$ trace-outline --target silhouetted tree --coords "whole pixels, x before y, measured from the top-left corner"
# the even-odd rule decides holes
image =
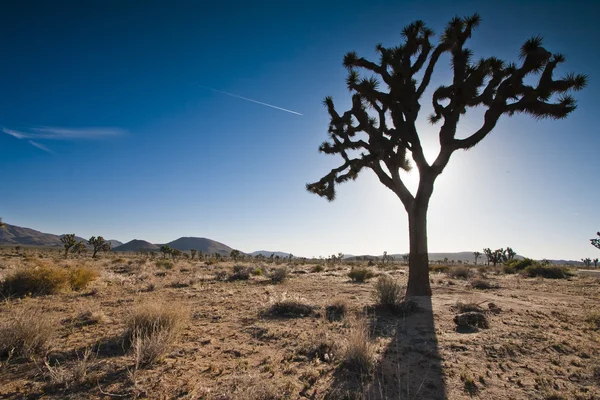
[[[464,18],[455,17],[449,23],[437,43],[431,43],[435,33],[421,21],[413,22],[402,30],[403,43],[395,47],[375,46],[380,56],[378,62],[372,62],[352,52],[346,54],[343,63],[349,72],[346,83],[352,94],[351,109],[341,114],[337,112],[331,97],[326,97],[324,102],[330,116],[329,132],[330,140],[319,147],[320,152],[340,155],[344,162],[317,182],[306,185],[308,190],[331,201],[335,199],[335,185],[355,179],[364,168],[371,168],[382,183],[399,197],[408,215],[410,251],[407,295],[431,295],[428,262],[427,227],[427,212],[435,181],[444,169],[455,151],[474,147],[491,132],[502,115],[512,116],[516,113],[527,113],[538,119],[547,118],[562,119],[576,108],[576,100],[567,92],[585,88],[587,76],[569,74],[555,81],[553,73],[557,65],[565,61],[564,55],[551,53],[542,46],[542,38],[537,36],[527,40],[521,48],[519,63],[507,63],[495,57],[473,60],[473,52],[464,45],[480,22],[479,14]],[[452,82],[433,91],[432,96],[433,113],[428,118],[432,124],[442,122],[439,132],[440,152],[432,164],[426,160],[417,127],[417,120],[421,106],[421,99],[428,86],[437,63],[445,53],[451,57]],[[482,126],[466,138],[456,138],[458,121],[471,108],[480,107],[485,110]],[[419,171],[419,182],[416,194],[412,194],[404,184],[400,170],[410,171],[408,153]],[[368,78],[360,77],[359,68],[375,75]]]
[[[507,262],[513,259],[516,254],[516,253],[512,248],[508,247],[503,251],[503,253],[502,258],[504,262]]]
[[[163,259],[166,259],[167,255],[170,255],[172,251],[172,248],[168,245],[161,245],[159,249],[163,254]]]
[[[196,255],[197,251],[196,249],[192,249],[190,250],[191,254],[191,260],[195,260],[194,259]]]
[[[598,268],[597,267],[599,260],[600,259],[596,258],[592,260],[593,264],[594,264],[594,268]]]
[[[590,239],[591,244],[595,247],[599,249],[600,249],[600,232],[597,232],[597,236],[598,234],[599,238]]]
[[[170,252],[172,259],[175,260],[182,255],[182,251],[178,249],[173,248]]]
[[[109,251],[111,247],[111,243],[106,241],[102,236],[97,236],[99,237],[92,236],[88,241],[89,245],[93,246],[93,253],[92,258],[96,258],[97,252],[100,251]]]
[[[388,257],[387,255],[387,251],[384,251],[383,254],[382,259],[382,263],[385,264],[385,261],[386,263]]]
[[[20,245],[16,245],[15,248],[15,252],[16,250],[17,255],[20,255],[21,246]]]
[[[235,249],[231,251],[230,256],[234,261],[237,261],[241,254],[242,253],[238,250],[235,250]]]
[[[478,259],[481,255],[481,252],[480,252],[477,251],[473,252],[475,263],[476,266],[477,264]]]
[[[585,267],[590,267],[591,263],[591,259],[589,258],[585,258],[583,259],[582,260],[583,264],[584,262]]]
[[[76,245],[75,234],[64,234],[60,239],[61,243],[62,242],[65,249],[64,257],[67,258],[68,256],[69,251],[72,247]]]

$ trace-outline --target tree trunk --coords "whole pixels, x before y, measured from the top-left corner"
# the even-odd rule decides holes
[[[428,250],[427,239],[427,217],[428,201],[421,202],[416,202],[412,208],[408,213],[410,250],[409,255],[409,275],[408,284],[406,296],[432,296],[429,278]]]

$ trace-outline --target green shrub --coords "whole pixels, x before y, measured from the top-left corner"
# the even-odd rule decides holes
[[[352,281],[361,283],[365,282],[371,278],[374,277],[374,273],[367,268],[363,267],[352,267],[351,271],[348,274]]]
[[[258,276],[262,276],[263,274],[263,272],[261,268],[260,267],[256,267],[258,268],[255,268],[252,272],[253,275]]]
[[[398,282],[388,275],[381,275],[378,279],[375,288],[374,297],[380,306],[391,309],[395,309],[401,302],[404,289]]]
[[[7,277],[3,284],[3,293],[9,296],[48,295],[57,293],[69,287],[70,276],[67,270],[59,267],[46,265],[42,265],[35,267],[28,267],[16,271]]]
[[[522,271],[526,269],[527,267],[538,264],[535,260],[528,258],[522,259],[513,259],[508,262],[505,266],[504,271],[506,273],[514,273]]]
[[[536,263],[527,267],[524,272],[529,277],[541,277],[551,279],[565,279],[574,275],[564,267],[554,266],[543,266],[538,263]]]
[[[269,275],[270,278],[273,283],[281,283],[287,280],[289,276],[289,271],[287,267],[279,267],[272,270]]]
[[[312,268],[312,272],[315,273],[323,272],[324,270],[324,266],[319,264],[320,265],[317,265]]]

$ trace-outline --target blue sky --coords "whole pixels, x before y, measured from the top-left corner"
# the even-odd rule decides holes
[[[452,16],[479,12],[484,20],[469,43],[476,57],[495,55],[516,62],[520,44],[536,33],[544,36],[546,49],[567,55],[562,73],[572,71],[590,74],[589,88],[576,94],[580,106],[567,120],[538,122],[524,115],[503,119],[489,137],[469,152],[457,152],[437,182],[429,212],[429,251],[461,251],[510,246],[527,257],[576,259],[600,256],[588,241],[600,227],[598,172],[600,168],[596,99],[600,96],[599,54],[594,50],[600,31],[595,17],[600,9],[596,2],[475,2],[325,1],[236,3],[173,2],[101,1],[78,2],[4,1],[0,6],[0,46],[3,55],[0,96],[0,214],[5,222],[46,232],[97,235],[127,241],[135,238],[164,243],[182,236],[206,236],[244,251],[279,250],[301,255],[402,253],[408,250],[407,219],[401,202],[368,171],[338,189],[338,199],[331,203],[305,191],[304,184],[319,179],[340,161],[317,152],[317,147],[326,137],[328,117],[321,100],[331,94],[341,110],[349,101],[341,59],[348,50],[373,58],[375,44],[399,45],[402,26],[421,18],[438,33]],[[436,154],[437,131],[425,122],[430,101],[424,97],[420,132],[430,158]],[[447,59],[439,62],[432,88],[450,79]],[[459,128],[465,134],[478,127],[478,113],[466,118]],[[303,114],[294,114],[224,94],[208,87]],[[414,186],[416,172],[406,178]]]

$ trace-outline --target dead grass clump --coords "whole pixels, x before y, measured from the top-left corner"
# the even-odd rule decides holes
[[[27,357],[37,354],[43,353],[47,348],[49,343],[55,332],[55,323],[45,313],[37,309],[30,308],[22,310],[8,318],[4,317],[0,322],[0,357],[12,357],[13,355]]]
[[[73,290],[78,291],[85,289],[91,282],[97,279],[99,275],[96,270],[92,269],[93,268],[82,266],[84,267],[75,267],[69,269],[69,284]]]
[[[589,324],[594,330],[600,330],[600,311],[596,310],[594,310],[586,313],[585,318],[585,322]]]
[[[53,367],[48,359],[44,359],[45,370],[44,374],[51,385],[68,388],[85,383],[88,379],[88,374],[91,361],[94,357],[91,348],[86,348],[82,355],[77,354],[77,360],[68,368],[57,363]]]
[[[325,331],[319,331],[312,335],[306,345],[302,350],[302,353],[312,359],[317,359],[324,362],[333,362],[336,358],[339,352],[339,347],[335,340]]]
[[[374,277],[374,273],[370,270],[368,268],[362,267],[352,267],[351,271],[347,274],[353,282],[362,283],[367,281],[373,277]]]
[[[155,262],[156,267],[165,269],[169,270],[173,268],[173,262],[168,260],[159,260]]]
[[[4,280],[2,292],[6,295],[19,297],[29,295],[33,296],[54,294],[69,287],[70,280],[70,276],[67,270],[59,267],[42,264],[42,265],[34,267],[28,267],[15,271]]]
[[[468,279],[472,276],[472,272],[470,268],[466,266],[459,266],[451,268],[446,272],[448,276],[454,279]]]
[[[484,290],[495,289],[499,288],[499,285],[497,284],[484,279],[475,279],[470,282],[472,287],[476,289]]]
[[[325,270],[324,266],[319,264],[319,265],[314,266],[311,270],[311,272],[316,273],[323,272]]]
[[[165,354],[168,347],[174,340],[181,327],[187,318],[185,312],[178,307],[167,306],[157,302],[140,305],[133,310],[126,321],[126,330],[124,336],[126,346],[133,350],[134,355],[136,362],[136,367],[141,367],[150,366],[161,358]]]
[[[453,311],[460,313],[473,312],[483,312],[484,310],[477,304],[472,302],[468,303],[458,301],[451,307]]]
[[[372,371],[375,363],[374,356],[374,348],[371,342],[368,328],[368,324],[365,318],[360,318],[355,321],[348,336],[348,341],[344,359],[344,366],[362,375],[367,374]]]
[[[346,302],[342,299],[338,299],[325,307],[325,313],[327,320],[331,322],[336,321],[342,320],[346,315],[348,310],[348,306]]]
[[[288,298],[284,296],[279,300],[275,301],[263,314],[264,316],[274,318],[300,318],[310,316],[316,308],[316,307],[305,303],[301,298]]]
[[[395,309],[400,304],[404,290],[404,287],[391,277],[388,275],[380,275],[375,286],[375,291],[373,295],[379,306],[390,309]]]
[[[288,268],[284,266],[285,267],[281,267],[275,268],[270,272],[269,276],[272,282],[275,283],[282,283],[287,280],[289,276],[289,272]]]
[[[430,271],[436,273],[445,273],[449,271],[450,267],[447,265],[430,265]]]

